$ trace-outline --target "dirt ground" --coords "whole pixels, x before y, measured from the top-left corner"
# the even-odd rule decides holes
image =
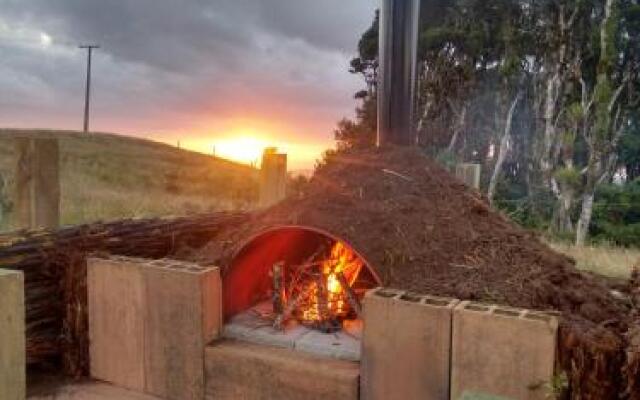
[[[550,249],[533,234],[516,226],[498,212],[491,210],[485,198],[456,180],[417,149],[400,148],[346,153],[334,157],[317,171],[303,193],[272,208],[255,214],[249,222],[228,228],[194,258],[226,267],[248,238],[273,227],[292,225],[306,226],[327,231],[347,242],[362,255],[380,276],[384,285],[429,294],[542,310],[556,310],[562,313],[559,360],[570,384],[564,395],[576,399],[616,399],[637,377],[626,375],[625,363],[633,358],[626,354],[631,313],[634,309],[629,282],[612,280],[576,270],[573,260]],[[628,398],[638,398],[639,394],[629,394]]]

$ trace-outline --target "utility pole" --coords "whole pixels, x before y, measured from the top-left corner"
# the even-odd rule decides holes
[[[84,119],[83,130],[86,134],[89,130],[89,115],[90,95],[91,73],[92,50],[100,48],[100,46],[96,45],[80,45],[79,48],[83,49],[87,49],[87,62],[86,85],[85,100]]]

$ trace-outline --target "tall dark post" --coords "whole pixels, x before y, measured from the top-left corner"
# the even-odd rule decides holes
[[[82,49],[87,49],[87,62],[86,85],[85,100],[84,119],[83,130],[86,134],[89,130],[89,118],[90,96],[91,70],[92,50],[100,47],[97,45],[82,45],[78,47]]]
[[[412,145],[416,143],[416,137],[413,123],[414,101],[418,32],[419,10],[420,0],[382,0],[379,35],[378,119],[378,145],[383,146],[387,144],[400,145]]]

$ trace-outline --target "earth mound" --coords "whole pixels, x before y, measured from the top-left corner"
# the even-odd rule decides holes
[[[380,276],[385,286],[410,290],[421,293],[541,310],[558,310],[562,316],[559,346],[559,360],[569,379],[570,397],[587,399],[618,398],[633,377],[624,377],[626,339],[631,303],[624,293],[614,291],[606,279],[578,271],[572,260],[551,250],[533,234],[518,227],[500,213],[491,209],[483,196],[462,184],[416,148],[392,148],[346,152],[330,157],[316,172],[303,192],[271,208],[255,213],[247,222],[228,227],[195,256],[199,260],[227,266],[249,238],[268,229],[280,226],[307,226],[327,231],[344,240],[360,253]]]

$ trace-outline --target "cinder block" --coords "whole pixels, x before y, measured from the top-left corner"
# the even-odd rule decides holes
[[[136,260],[112,259],[89,259],[87,273],[90,367],[91,376],[133,390],[144,391],[144,328],[145,294],[140,262]]]
[[[451,372],[452,386],[452,399],[459,400],[469,393],[477,393],[487,396],[525,400],[545,400],[551,395],[548,385],[553,378],[558,324],[558,318],[551,314],[520,309],[484,305],[470,302],[463,302],[454,309],[452,347],[452,368]]]
[[[220,336],[222,324],[221,301],[221,284],[218,268],[208,268],[189,263],[166,260],[153,261],[123,257],[112,257],[107,259],[93,258],[88,261],[89,332],[91,341],[90,351],[92,376],[118,385],[152,394],[167,399],[202,399],[204,395],[204,346]]]
[[[25,315],[24,294],[24,280],[22,272],[0,269],[0,399],[7,400],[24,400],[26,395]]]
[[[418,295],[407,292],[381,288],[368,292],[364,300],[364,326],[362,350],[362,376],[361,381],[362,399],[367,400],[412,400],[449,399],[450,350],[452,319],[452,310],[460,301],[452,299]]]
[[[271,400],[275,399],[282,400],[358,400],[359,364],[354,362],[318,357],[287,349],[229,340],[224,340],[206,348],[206,399],[211,400]]]
[[[221,296],[219,270],[199,267],[192,265],[183,269],[180,265],[152,266],[143,270],[143,279],[146,287],[145,340],[145,392],[167,399],[184,400],[202,399],[204,395],[204,348],[208,342],[219,336],[221,325]]]

